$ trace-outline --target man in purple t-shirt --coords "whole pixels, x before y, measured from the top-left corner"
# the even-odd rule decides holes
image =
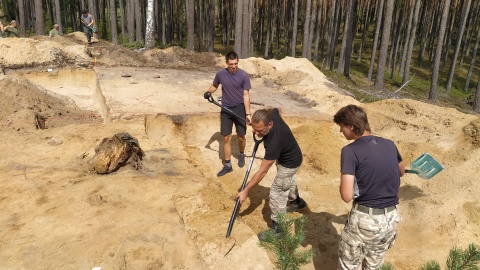
[[[243,117],[249,123],[251,119],[249,90],[251,89],[251,85],[249,75],[243,70],[238,68],[239,57],[234,51],[230,51],[225,56],[228,67],[217,72],[212,84],[204,96],[207,96],[216,91],[219,85],[222,84],[222,107],[226,107],[237,115]],[[244,153],[246,142],[245,136],[246,132],[246,123],[226,110],[221,109],[221,133],[224,139],[224,166],[217,176],[222,176],[232,171],[231,156],[231,136],[234,123],[236,130],[239,150],[238,161],[238,166],[242,168],[245,164],[245,157]]]

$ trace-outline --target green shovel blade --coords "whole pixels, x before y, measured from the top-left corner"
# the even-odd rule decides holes
[[[410,173],[414,173],[418,175],[420,177],[424,179],[430,179],[438,173],[444,169],[444,167],[430,155],[428,153],[424,153],[410,164],[411,168],[404,171]]]

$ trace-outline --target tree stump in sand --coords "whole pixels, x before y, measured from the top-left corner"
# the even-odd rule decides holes
[[[100,144],[95,149],[95,155],[88,162],[89,169],[94,172],[100,174],[107,174],[113,172],[130,163],[135,169],[140,169],[142,166],[141,161],[144,155],[144,153],[140,147],[137,139],[126,133],[118,133],[110,138],[104,138]]]

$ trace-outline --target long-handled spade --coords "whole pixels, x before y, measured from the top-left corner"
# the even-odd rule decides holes
[[[253,138],[255,143],[251,159],[249,164],[242,184],[241,189],[242,190],[245,188],[251,168],[259,145],[263,140],[263,138],[259,140],[256,139],[255,134],[253,134]],[[240,205],[240,198],[237,198],[236,203],[234,207],[234,209],[232,213],[226,235],[226,238],[229,238],[235,221],[236,216],[238,212]]]
[[[429,179],[431,178],[444,169],[444,167],[430,155],[428,153],[424,153],[410,164],[411,168],[412,169],[406,169],[405,172],[407,173],[411,173],[416,174],[420,177],[424,179]]]
[[[235,116],[241,120],[245,122],[247,122],[245,118],[238,115],[226,107],[223,106],[216,101],[214,99],[210,93],[206,92],[204,95],[205,100],[206,99],[210,102],[222,108],[229,113]]]

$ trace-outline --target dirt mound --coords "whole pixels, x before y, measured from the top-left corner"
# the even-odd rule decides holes
[[[8,76],[4,76],[0,78],[0,107],[0,119],[2,128],[10,128],[16,130],[30,130],[35,129],[35,123],[34,119],[36,114],[46,118],[46,128],[52,128],[75,124],[90,123],[102,123],[102,118],[96,113],[79,109],[68,97],[57,95],[27,80]]]
[[[122,46],[118,46],[108,42],[92,39],[92,45],[87,46],[85,34],[81,32],[76,32],[63,36],[56,36],[51,38],[46,36],[39,36],[32,38],[4,39],[0,39],[0,67],[4,70],[12,69],[44,67],[44,66],[57,67],[91,67],[95,65],[106,67],[126,66],[127,67],[145,67],[168,68],[205,71],[214,71],[221,58],[218,54],[210,53],[193,53],[179,47],[171,47],[163,50],[159,49],[134,51]]]

